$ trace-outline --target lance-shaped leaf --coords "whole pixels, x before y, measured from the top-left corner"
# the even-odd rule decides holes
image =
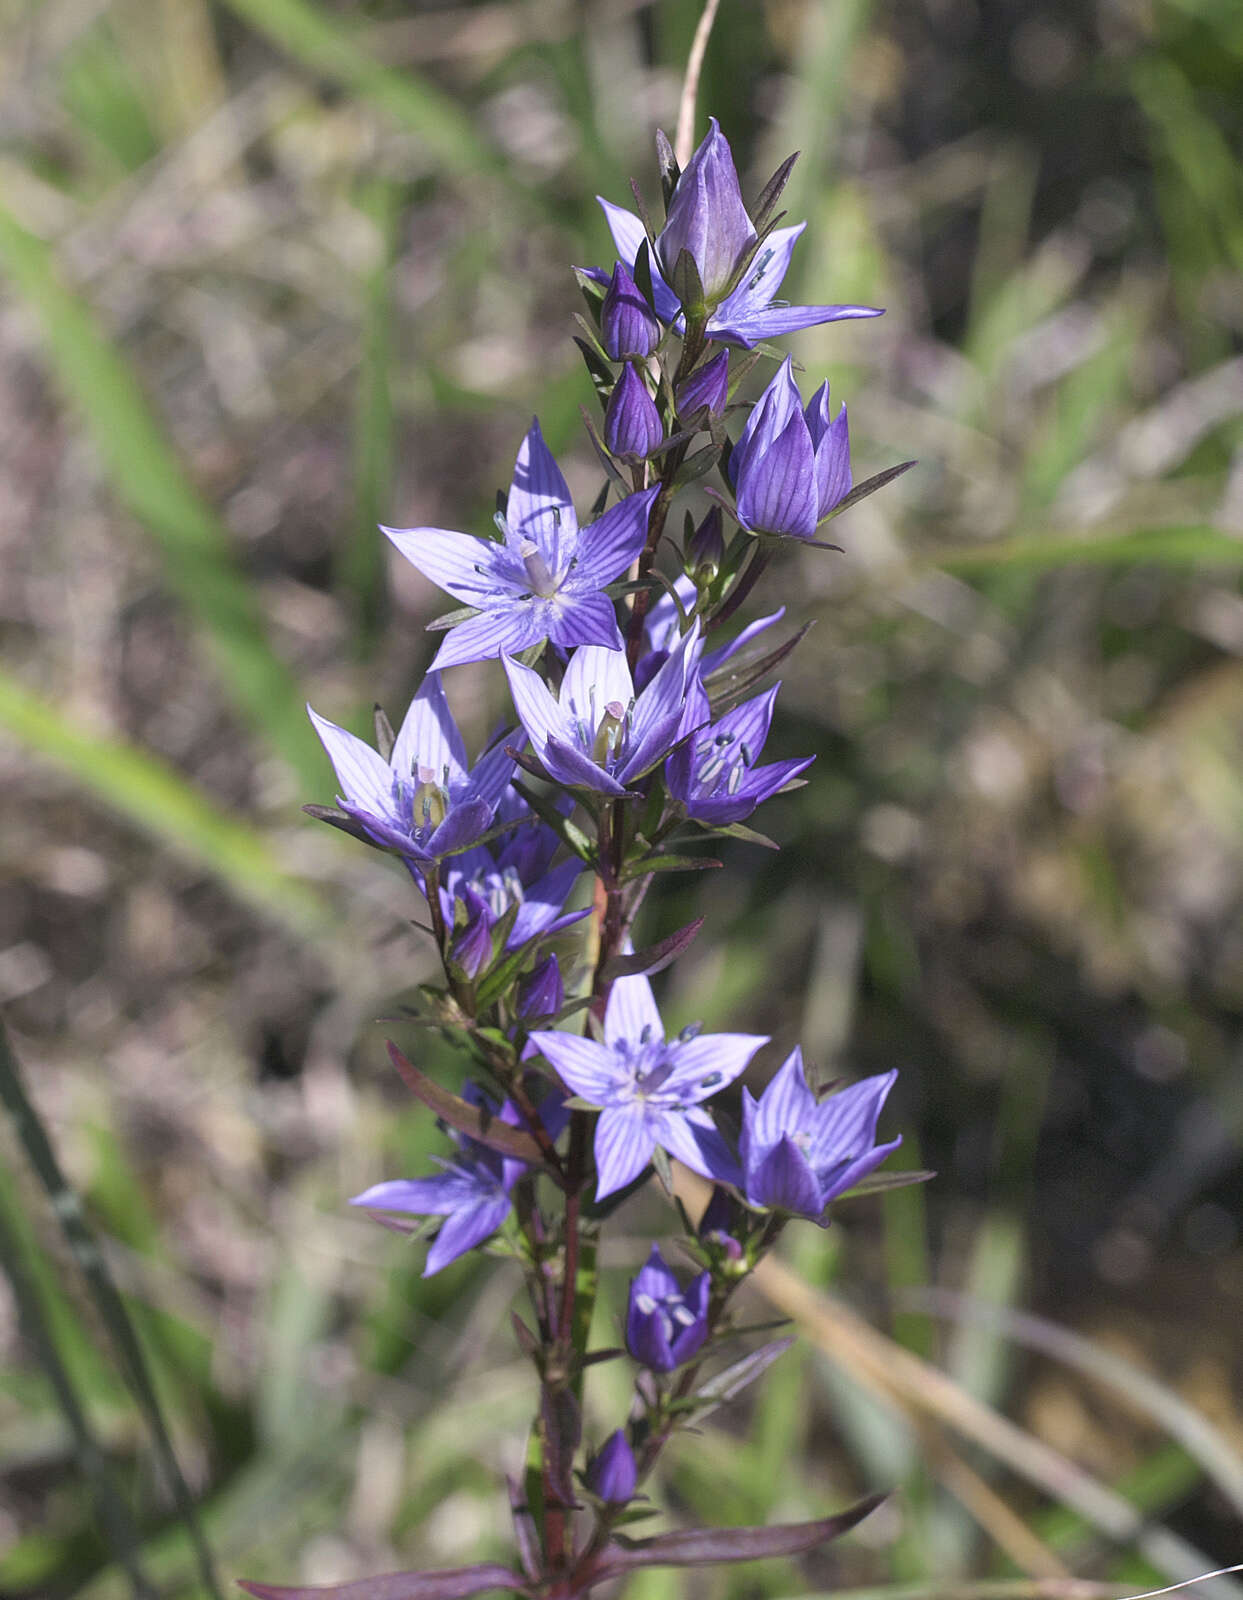
[[[258,1600],[457,1600],[492,1589],[523,1591],[528,1587],[526,1579],[499,1564],[486,1563],[468,1567],[395,1573],[328,1586],[281,1586],[239,1579],[239,1587]]]
[[[606,964],[602,977],[603,981],[610,983],[618,978],[656,973],[668,966],[692,944],[706,919],[699,917],[659,942],[635,953],[618,956]]]
[[[831,508],[822,521],[830,520],[885,486],[918,464],[917,460],[911,459],[884,470],[855,487]]]
[[[886,1192],[904,1187],[931,1181],[938,1175],[929,1169],[903,1172],[876,1172],[864,1177],[839,1196],[839,1200]]]
[[[633,1541],[618,1535],[586,1577],[590,1585],[639,1568],[654,1566],[699,1566],[796,1555],[843,1536],[865,1518],[887,1497],[883,1494],[870,1496],[844,1511],[828,1518],[793,1524],[714,1529],[704,1528],[679,1531]]]
[[[796,1342],[792,1336],[773,1341],[748,1354],[701,1385],[696,1394],[695,1419],[700,1421],[725,1402],[733,1398],[758,1377],[789,1348]]]
[[[413,1094],[449,1126],[503,1155],[537,1166],[543,1166],[543,1157],[538,1144],[532,1136],[485,1112],[441,1087],[415,1067],[392,1041],[386,1041],[388,1053],[397,1071]]]

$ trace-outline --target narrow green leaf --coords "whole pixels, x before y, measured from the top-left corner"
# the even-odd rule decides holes
[[[0,1021],[0,1097],[31,1166],[45,1190],[71,1252],[85,1280],[92,1301],[113,1346],[124,1377],[145,1420],[160,1466],[171,1490],[178,1514],[193,1544],[201,1581],[214,1600],[221,1600],[210,1553],[198,1522],[193,1499],[176,1457],[143,1350],[122,1299],[114,1283],[105,1256],[86,1221],[81,1201],[64,1177],[38,1113],[26,1094],[17,1060],[9,1044],[7,1032]]]
[[[323,764],[293,676],[271,649],[256,593],[232,557],[229,534],[186,477],[170,443],[129,366],[98,325],[91,309],[59,276],[49,246],[26,230],[0,205],[0,266],[38,317],[55,376],[84,417],[117,496],[156,541],[170,584],[196,621],[233,698],[252,723],[310,787],[322,781]]]
[[[399,72],[384,65],[357,42],[352,32],[308,0],[226,0],[229,9],[314,73],[347,88],[403,128],[418,135],[442,167],[459,174],[503,170],[503,164],[494,150],[479,135],[477,122],[449,96],[406,66]]]
[[[284,873],[261,834],[223,812],[179,775],[152,756],[122,742],[88,733],[0,670],[0,726],[37,755],[49,758],[104,802],[178,852],[206,867],[248,901],[304,934],[324,928],[330,910],[311,887]]]

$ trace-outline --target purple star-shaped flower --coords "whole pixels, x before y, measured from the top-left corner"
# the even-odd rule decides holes
[[[581,531],[565,480],[544,441],[536,418],[520,447],[505,512],[503,543],[436,528],[382,529],[400,552],[427,577],[479,613],[450,629],[433,664],[436,669],[521,651],[546,639],[564,648],[590,643],[622,647],[613,604],[602,590],[628,568],[646,542],[648,513],[659,487],[629,495]]]
[[[598,1174],[597,1199],[624,1188],[643,1171],[658,1146],[702,1176],[736,1182],[738,1167],[701,1103],[737,1078],[768,1037],[745,1034],[701,1034],[691,1028],[666,1041],[662,1022],[646,976],[619,978],[612,987],[605,1013],[603,1043],[562,1031],[533,1031],[531,1041],[573,1092],[601,1109],[595,1132],[595,1154]]]
[[[842,406],[835,420],[830,421],[828,384],[823,384],[804,408],[790,360],[788,356],[752,409],[729,462],[729,473],[736,490],[738,520],[748,531],[811,539],[820,521],[846,496],[852,484],[846,407]]]
[[[446,1218],[430,1248],[422,1276],[429,1277],[495,1233],[510,1213],[512,1185],[529,1169],[526,1162],[506,1157],[462,1133],[453,1133],[458,1152],[452,1159],[434,1158],[443,1171],[437,1177],[380,1182],[352,1199],[349,1204],[372,1210]],[[539,1108],[539,1118],[555,1140],[568,1119],[558,1095],[549,1096]],[[526,1126],[516,1107],[507,1099],[496,1113],[497,1119],[517,1127]],[[472,1084],[466,1084],[462,1095],[473,1105],[494,1104]]]
[[[687,248],[694,258],[710,302],[729,281],[736,266],[754,242],[755,231],[743,207],[730,147],[712,118],[709,131],[678,181],[651,268],[654,309],[659,320],[677,326],[681,320],[681,304],[668,282],[680,248]],[[708,338],[752,349],[757,342],[827,322],[882,315],[880,308],[849,304],[792,306],[775,299],[789,266],[793,249],[806,224],[773,230],[760,246],[739,283],[714,307],[705,326]],[[641,220],[634,214],[599,197],[620,260],[631,272],[646,234]],[[608,274],[597,270],[591,275],[604,285],[611,281]]]
[[[630,1354],[642,1365],[657,1372],[670,1372],[693,1357],[704,1344],[708,1331],[707,1318],[711,1285],[710,1273],[702,1272],[684,1290],[654,1244],[648,1259],[632,1281],[629,1294],[625,1341]]]
[[[807,1083],[800,1049],[795,1048],[757,1102],[744,1087],[741,1150],[744,1195],[751,1204],[791,1212],[822,1223],[828,1204],[874,1170],[902,1142],[900,1137],[884,1145],[875,1145],[877,1121],[886,1098],[897,1077],[897,1071],[871,1076],[818,1102]]]
[[[685,806],[688,816],[710,825],[725,826],[749,816],[757,806],[810,766],[815,757],[787,759],[761,767],[755,765],[767,737],[780,683],[765,693],[732,709],[714,724],[701,726],[666,762],[666,777],[671,794]],[[698,681],[691,687],[690,698],[700,705],[706,724],[707,696]]]
[[[361,739],[307,708],[344,792],[337,797],[340,808],[361,823],[375,842],[396,850],[413,863],[427,864],[466,847],[488,829],[514,770],[514,762],[501,746],[495,746],[469,771],[462,738],[449,709],[438,673],[429,673],[410,704],[387,761]]]
[[[675,643],[660,669],[637,697],[624,651],[585,645],[573,653],[556,699],[538,673],[506,658],[504,662],[516,710],[535,752],[550,775],[559,782],[618,797],[629,792],[628,787],[657,765],[694,726],[685,696],[698,649],[698,624]]]

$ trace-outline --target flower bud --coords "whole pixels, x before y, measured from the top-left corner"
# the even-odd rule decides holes
[[[623,263],[617,262],[601,308],[601,336],[605,348],[612,360],[645,359],[652,354],[660,338],[660,327],[631,274]]]
[[[728,397],[728,350],[722,350],[717,356],[691,374],[678,388],[675,395],[677,411],[679,418],[692,416],[704,406],[714,416],[723,413]]]
[[[686,250],[694,262],[708,307],[720,301],[740,265],[755,244],[756,232],[744,205],[730,148],[715,119],[711,119],[710,130],[680,175],[670,201],[665,226],[656,242],[656,253],[665,276],[674,287],[675,268],[681,251]]]
[[[494,919],[486,903],[475,890],[468,888],[463,898],[469,914],[469,919],[456,935],[449,951],[450,959],[458,965],[470,980],[474,979],[492,958],[493,950],[492,934]]]
[[[604,441],[610,452],[621,459],[645,460],[661,443],[664,433],[659,413],[644,381],[634,364],[627,361],[610,398],[604,420]]]
[[[719,507],[714,505],[705,516],[688,541],[685,553],[685,572],[699,585],[710,584],[718,574],[724,559],[725,550],[722,526],[722,513]]]
[[[517,1011],[523,1020],[553,1016],[559,1012],[564,1002],[564,987],[556,955],[550,955],[519,983]]]
[[[609,1438],[599,1452],[589,1463],[586,1472],[587,1486],[599,1499],[608,1503],[625,1505],[634,1495],[637,1484],[637,1467],[633,1453],[623,1430],[617,1430]]]

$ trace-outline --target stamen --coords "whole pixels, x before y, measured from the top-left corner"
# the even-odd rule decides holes
[[[534,594],[546,599],[552,597],[557,591],[557,581],[538,546],[532,540],[523,540],[519,548],[519,553]]]

